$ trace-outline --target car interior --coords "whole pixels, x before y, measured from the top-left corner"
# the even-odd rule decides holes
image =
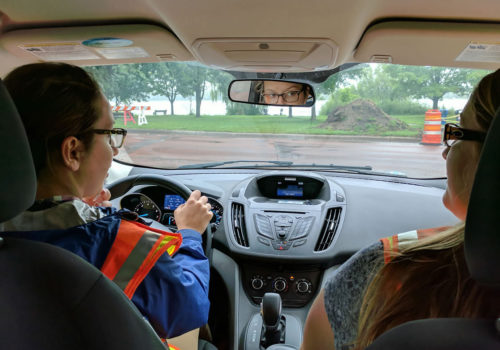
[[[196,128],[163,134],[131,124],[123,152],[114,160],[107,183],[115,207],[133,210],[146,219],[158,221],[174,230],[173,209],[197,189],[208,197],[214,216],[202,239],[211,266],[210,296],[211,308],[207,328],[202,337],[221,350],[279,349],[275,342],[294,350],[300,347],[305,319],[316,295],[341,264],[360,249],[384,237],[411,230],[452,225],[459,221],[441,203],[446,181],[440,147],[422,145],[421,154],[403,154],[407,144],[396,133],[386,137],[394,142],[376,153],[369,136],[345,138],[347,146],[363,141],[358,159],[337,145],[330,146],[328,135],[288,135],[286,141],[275,139],[274,128],[259,140],[241,130],[209,134],[211,139],[203,144],[196,143],[204,134]],[[282,115],[298,92],[311,91],[302,105],[292,108],[297,115],[325,99],[319,84],[338,73],[364,65],[377,64],[414,67],[444,67],[490,71],[500,68],[500,2],[496,0],[409,1],[387,0],[234,1],[110,0],[64,1],[4,0],[0,1],[0,78],[23,64],[48,61],[64,62],[84,67],[108,66],[127,67],[134,64],[183,63],[225,72],[231,79],[222,87],[229,102],[263,106]],[[30,319],[34,328],[16,328],[19,332],[35,329],[36,339],[61,339],[63,346],[79,347],[65,340],[74,331],[58,330],[51,321],[66,325],[76,321],[78,326],[107,324],[112,316],[102,314],[96,309],[85,316],[71,315],[71,320],[61,319],[38,282],[31,286],[15,282],[21,272],[10,272],[10,263],[31,257],[31,251],[43,251],[38,258],[63,255],[71,261],[61,273],[90,268],[55,249],[8,240],[0,248],[2,310],[9,306],[8,318],[0,317],[3,331]],[[498,121],[488,135],[474,187],[466,228],[466,259],[474,279],[498,288],[500,272],[500,237],[495,227],[496,195],[500,192],[495,154],[500,138]],[[465,348],[499,348],[500,323],[452,319],[410,323],[379,338],[369,349],[423,348],[450,349],[459,344]],[[36,185],[32,165],[19,161],[29,157],[19,119],[9,116],[7,97],[1,99],[2,171],[1,223],[32,204]],[[123,327],[138,332],[121,332],[123,343],[110,336],[116,344],[142,345],[144,349],[156,348],[157,340],[134,309],[106,281],[107,297],[114,298],[123,315]],[[261,94],[273,102],[265,103],[255,95],[257,83],[282,81],[301,85],[293,91]],[[40,344],[35,338],[27,341],[12,331],[9,348],[23,349]],[[9,301],[20,299],[26,288],[43,298],[21,306]],[[405,159],[406,169],[370,166],[380,160],[392,165],[395,156]],[[94,336],[91,348],[110,348],[102,329]],[[281,320],[287,325],[276,341],[267,342]],[[126,112],[115,114],[117,123],[126,123]],[[103,280],[95,269],[88,281]],[[271,146],[279,150],[277,155],[267,156]],[[293,142],[307,151],[299,156]],[[0,332],[2,345],[8,332]],[[131,77],[122,85],[134,85]],[[203,104],[210,103],[207,92]],[[345,85],[356,78],[346,78]],[[345,155],[347,161],[336,160]]]

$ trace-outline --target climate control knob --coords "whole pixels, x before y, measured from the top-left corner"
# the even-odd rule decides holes
[[[298,293],[307,293],[311,292],[312,288],[312,286],[311,282],[306,279],[301,279],[296,282],[296,289]]]
[[[288,287],[288,283],[287,283],[286,279],[285,279],[281,277],[277,277],[273,282],[273,286],[275,291],[279,292],[283,292],[287,291]]]
[[[254,276],[251,281],[251,285],[254,290],[258,290],[262,289],[264,285],[264,281],[263,280],[260,276]]]

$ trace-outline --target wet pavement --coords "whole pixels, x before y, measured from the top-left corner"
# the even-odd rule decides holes
[[[130,130],[126,140],[124,151],[119,154],[118,159],[137,164],[168,168],[174,168],[188,164],[238,160],[267,160],[292,161],[297,164],[330,164],[354,166],[372,166],[374,170],[385,172],[393,171],[400,172],[412,177],[441,177],[445,175],[445,163],[441,155],[444,146],[422,145],[415,139],[372,137],[361,137],[329,135],[294,135],[217,133],[134,131]]]

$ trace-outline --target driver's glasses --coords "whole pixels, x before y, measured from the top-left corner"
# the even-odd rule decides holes
[[[112,148],[119,148],[123,145],[125,138],[127,134],[127,130],[126,130],[122,128],[114,128],[112,129],[93,129],[92,132],[99,134],[104,134],[109,135],[109,142]]]
[[[292,91],[289,91],[279,94],[272,92],[265,92],[261,94],[264,99],[265,102],[270,104],[274,104],[278,102],[280,96],[282,97],[283,101],[291,103],[296,102],[298,101],[299,97],[302,92],[301,90],[296,90]]]

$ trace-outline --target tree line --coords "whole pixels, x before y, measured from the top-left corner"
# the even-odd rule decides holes
[[[440,101],[442,101],[445,95],[451,93],[458,97],[467,97],[478,82],[489,71],[457,68],[421,66],[408,66],[381,64],[351,70],[337,76],[332,76],[324,83],[316,87],[317,95],[329,99],[322,109],[323,114],[327,114],[334,108],[361,98],[372,100],[378,106],[388,114],[418,114],[427,108],[438,109]],[[430,104],[422,105],[416,100],[428,100]]]
[[[200,116],[202,100],[209,94],[212,100],[222,100],[226,103],[228,111],[232,114],[258,114],[265,113],[261,106],[243,105],[229,101],[227,94],[227,88],[234,77],[226,72],[207,68],[197,64],[161,62],[163,63],[131,64],[84,67],[87,71],[91,73],[101,86],[106,97],[117,105],[129,104],[133,101],[147,101],[152,95],[165,97],[170,103],[170,114],[175,115],[174,102],[181,96],[185,98],[193,98],[196,106],[195,113],[196,117]]]
[[[432,109],[436,109],[446,93],[451,93],[465,98],[481,78],[488,71],[452,68],[388,65],[361,65],[330,76],[326,81],[320,84],[313,84],[317,99],[329,100],[320,113],[327,114],[333,108],[359,98],[370,99],[383,109],[389,109],[389,106],[414,106],[417,99],[428,99],[432,104]],[[101,86],[105,95],[117,104],[128,104],[134,101],[146,101],[153,95],[165,97],[170,103],[170,113],[175,115],[174,102],[180,97],[194,99],[196,110],[196,117],[200,116],[201,105],[205,96],[210,96],[211,100],[222,100],[226,105],[227,114],[266,114],[267,107],[231,102],[227,96],[227,90],[233,76],[227,72],[208,68],[195,63],[163,62],[162,63],[130,64],[85,67],[92,74]],[[312,120],[316,118],[316,110],[313,106],[311,113]]]

